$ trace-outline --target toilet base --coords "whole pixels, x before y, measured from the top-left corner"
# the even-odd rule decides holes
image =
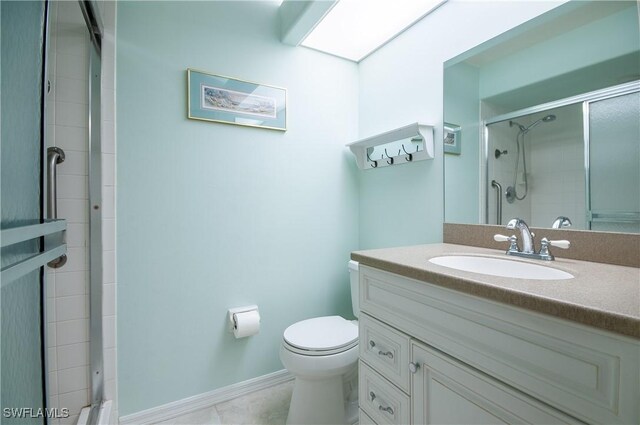
[[[357,402],[351,403],[346,399],[344,391],[345,384],[343,375],[339,375],[322,379],[297,376],[295,380],[291,403],[286,423],[288,425],[324,425],[328,424],[345,425],[350,425],[357,421]],[[356,406],[354,419],[353,404]]]

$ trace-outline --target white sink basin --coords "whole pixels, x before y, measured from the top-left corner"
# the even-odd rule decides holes
[[[455,255],[449,255],[431,258],[429,261],[435,264],[459,270],[495,276],[524,279],[547,280],[559,280],[570,279],[574,277],[573,275],[564,271],[541,265],[528,263],[506,259],[502,259],[490,257]]]

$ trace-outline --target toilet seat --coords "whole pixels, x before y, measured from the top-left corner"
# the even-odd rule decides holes
[[[347,351],[357,345],[358,341],[358,326],[353,322],[347,320],[339,316],[325,316],[304,320],[296,323],[290,326],[284,331],[283,340],[283,346],[289,351],[308,356],[323,356],[335,354]]]

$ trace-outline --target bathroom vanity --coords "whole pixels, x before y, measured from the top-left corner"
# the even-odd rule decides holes
[[[564,259],[544,264],[572,274],[575,278],[564,280],[515,279],[461,271],[430,263],[429,258],[445,255],[461,255],[505,257],[504,251],[451,244],[434,244],[410,247],[354,252],[352,258],[360,263],[360,341],[359,390],[360,424],[501,423],[640,423],[640,274],[638,268]]]

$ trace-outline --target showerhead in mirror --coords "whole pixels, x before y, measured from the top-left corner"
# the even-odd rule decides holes
[[[534,127],[540,123],[543,122],[547,123],[556,120],[556,115],[552,114],[549,114],[537,120],[531,124],[527,127],[525,127],[522,125],[514,121],[509,121],[509,125],[512,126],[518,126],[520,130],[523,134],[528,132],[529,131]]]

